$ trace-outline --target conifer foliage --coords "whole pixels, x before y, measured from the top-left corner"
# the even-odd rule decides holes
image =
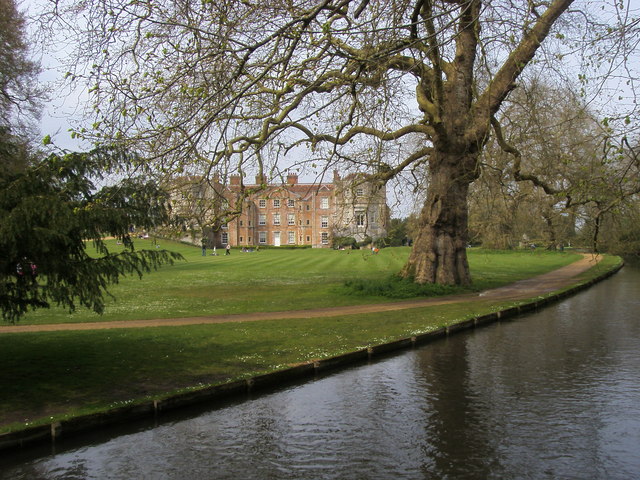
[[[140,276],[164,264],[170,264],[182,257],[178,254],[155,248],[136,250],[130,235],[131,228],[149,229],[166,221],[168,215],[167,198],[157,184],[142,177],[129,176],[100,188],[95,185],[119,169],[121,178],[123,166],[130,165],[134,157],[118,149],[102,148],[86,153],[53,154],[43,161],[18,172],[0,168],[0,296],[0,306],[4,320],[16,321],[30,309],[45,308],[55,304],[74,310],[79,304],[101,314],[108,286],[118,282],[123,275],[136,274]],[[116,236],[122,245],[117,251],[110,251],[104,241],[107,236]],[[98,255],[89,255],[87,248],[92,241]]]

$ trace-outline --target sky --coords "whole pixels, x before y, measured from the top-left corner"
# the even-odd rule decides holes
[[[33,59],[41,64],[40,82],[50,89],[50,96],[43,109],[40,124],[40,133],[42,138],[49,134],[57,148],[69,150],[83,150],[83,145],[79,140],[71,138],[69,129],[80,121],[84,107],[88,99],[88,95],[80,90],[73,92],[61,87],[64,76],[66,70],[59,59],[69,58],[69,53],[59,49],[63,42],[59,41],[43,43],[36,23],[32,20],[41,5],[49,0],[17,0],[19,10],[25,13],[29,33],[31,37],[32,55]]]

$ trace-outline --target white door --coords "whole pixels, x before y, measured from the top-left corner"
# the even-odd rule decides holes
[[[280,232],[274,232],[274,246],[275,246],[279,247],[281,244],[280,236]]]

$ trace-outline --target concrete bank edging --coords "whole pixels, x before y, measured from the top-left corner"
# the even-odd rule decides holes
[[[99,428],[157,416],[164,412],[188,406],[225,399],[307,378],[311,378],[320,373],[370,361],[374,357],[425,344],[458,332],[482,326],[519,315],[559,301],[586,289],[618,272],[625,263],[620,264],[592,279],[534,301],[499,311],[479,316],[428,332],[324,359],[310,361],[281,370],[237,381],[195,389],[165,398],[117,407],[103,412],[85,415],[27,428],[18,431],[0,434],[0,451],[28,446],[39,443],[50,442]]]

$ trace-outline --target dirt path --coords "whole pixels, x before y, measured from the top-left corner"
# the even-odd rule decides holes
[[[572,284],[574,277],[597,264],[599,257],[584,253],[583,258],[571,264],[554,271],[502,287],[478,293],[433,298],[415,299],[390,303],[332,307],[304,310],[297,310],[209,316],[162,319],[58,324],[34,325],[16,325],[0,326],[0,334],[32,332],[111,329],[118,328],[133,328],[238,322],[244,322],[279,319],[314,318],[392,311],[469,301],[481,297],[496,301],[519,300],[546,294]]]

